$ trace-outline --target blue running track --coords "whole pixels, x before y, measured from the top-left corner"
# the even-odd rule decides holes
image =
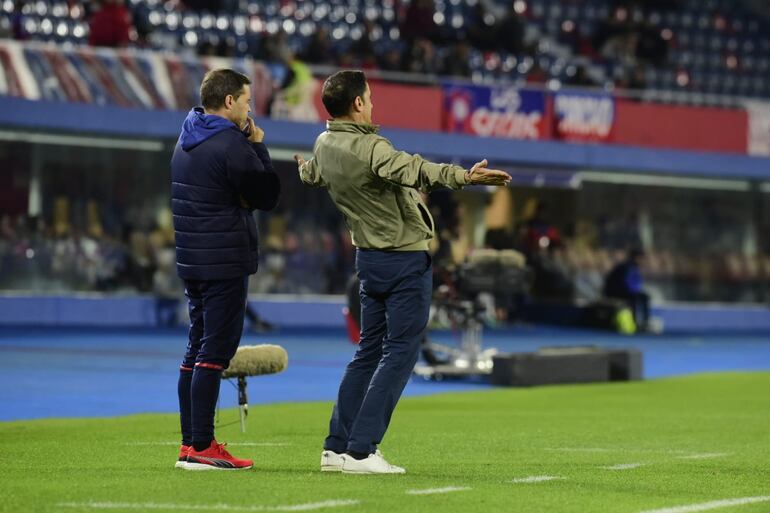
[[[0,420],[60,417],[109,416],[148,412],[176,412],[176,383],[179,364],[186,344],[186,332],[180,329],[131,329],[19,328],[0,327],[0,355],[3,365],[0,381]],[[770,334],[688,334],[626,337],[600,332],[543,328],[522,327],[510,330],[486,331],[484,347],[496,347],[503,351],[530,351],[544,345],[574,345],[631,346],[643,351],[646,378],[714,371],[770,369]],[[340,377],[355,348],[348,342],[344,330],[319,330],[283,330],[267,335],[245,335],[242,344],[276,343],[285,347],[289,354],[289,369],[281,374],[249,379],[250,404],[298,401],[334,400]],[[415,377],[406,389],[405,395],[422,395],[443,392],[489,388],[485,382],[429,382]],[[227,383],[222,383],[221,407],[236,405],[236,391]],[[430,336],[446,344],[459,342],[451,333],[440,332]]]

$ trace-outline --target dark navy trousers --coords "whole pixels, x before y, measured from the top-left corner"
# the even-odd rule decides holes
[[[358,249],[356,257],[356,268],[360,282],[361,314],[361,338],[357,352],[347,367],[339,389],[338,397],[331,417],[329,435],[325,441],[324,448],[338,453],[353,451],[361,453],[373,453],[385,434],[395,407],[416,363],[429,315],[432,291],[432,266],[429,254],[423,251],[383,251]]]
[[[181,368],[178,386],[182,443],[186,445],[205,445],[214,438],[214,419],[221,379],[221,371],[227,368],[238,347],[242,333],[247,295],[248,275],[228,280],[208,281],[185,280],[185,294],[188,299],[190,325],[187,349]]]

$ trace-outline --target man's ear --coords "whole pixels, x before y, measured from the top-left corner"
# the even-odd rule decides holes
[[[232,106],[234,102],[234,97],[231,95],[226,95],[224,102],[224,104],[225,108],[230,109]]]
[[[357,110],[359,111],[363,109],[364,104],[363,100],[361,96],[357,96],[355,99],[354,104]]]

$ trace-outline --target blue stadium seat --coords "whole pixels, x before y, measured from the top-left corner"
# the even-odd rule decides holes
[[[135,18],[162,36],[152,40],[159,44],[175,40],[192,47],[193,41],[229,40],[235,43],[238,56],[253,53],[263,31],[271,33],[281,29],[288,33],[290,46],[298,53],[305,49],[313,33],[322,25],[330,31],[335,49],[343,50],[361,36],[365,19],[374,24],[373,38],[377,55],[394,47],[402,49],[403,43],[398,41],[398,14],[395,3],[372,0],[248,0],[239,4],[245,8],[242,12],[224,13],[199,13],[175,10],[174,5],[163,0],[127,0],[126,5],[133,11]],[[662,8],[648,9],[632,2],[628,12],[630,19],[660,29],[671,29],[674,35],[668,57],[659,68],[646,64],[647,82],[656,87],[678,89],[674,75],[677,70],[686,70],[693,78],[687,88],[709,92],[721,90],[738,94],[766,94],[768,85],[765,77],[770,71],[770,24],[748,11],[741,3],[730,0],[682,0],[679,10]],[[590,39],[615,10],[614,0],[526,0],[526,13],[522,16],[528,26],[528,35],[539,34],[561,42],[567,54],[560,60],[548,48],[540,47],[536,56],[548,74],[557,78],[566,78],[568,65],[574,65],[573,55],[581,49],[574,38],[566,36],[561,24],[566,20],[574,21],[583,38]],[[71,19],[72,3],[64,0],[37,0],[24,4],[22,23],[32,39],[82,43],[87,41],[88,27],[81,7],[78,19]],[[450,37],[467,36],[467,24],[476,0],[436,0],[437,21],[444,35]],[[472,52],[470,68],[485,79],[502,74],[518,79],[526,75],[521,56],[492,55],[485,61],[479,52]],[[599,58],[592,66],[605,70],[608,78],[625,76],[631,71]],[[491,0],[501,12],[510,7],[510,0]],[[737,69],[725,69],[726,58],[737,58]],[[0,8],[9,14],[14,2],[0,2]],[[438,45],[437,54],[446,56],[448,46]],[[0,15],[0,28],[8,27],[10,20]],[[730,80],[724,74],[744,74]],[[488,62],[499,63],[489,70]]]

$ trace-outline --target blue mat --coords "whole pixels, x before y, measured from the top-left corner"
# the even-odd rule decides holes
[[[145,412],[173,412],[177,410],[176,385],[179,364],[186,344],[186,333],[181,330],[140,329],[0,328],[0,353],[4,364],[0,379],[0,420],[58,417],[111,416]],[[511,330],[485,331],[485,347],[496,347],[502,351],[530,351],[545,345],[574,345],[627,346],[639,348],[644,354],[645,376],[649,378],[699,372],[734,370],[770,370],[770,337],[766,334],[692,334],[624,337],[602,332],[523,327]],[[356,347],[348,342],[344,331],[335,329],[309,330],[281,330],[269,335],[245,335],[242,344],[276,343],[286,348],[290,361],[288,370],[281,374],[249,379],[250,404],[298,401],[334,400],[341,375]],[[487,383],[458,381],[431,382],[414,377],[404,395],[417,395],[486,388]],[[237,405],[236,392],[229,382],[223,382],[221,407]],[[459,343],[459,337],[447,332],[436,332],[430,338],[446,343]]]

